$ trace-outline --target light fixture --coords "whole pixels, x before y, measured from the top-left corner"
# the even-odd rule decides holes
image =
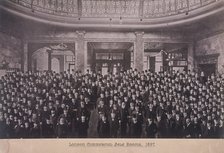
[[[119,24],[122,24],[123,23],[122,18],[123,17],[120,17]]]

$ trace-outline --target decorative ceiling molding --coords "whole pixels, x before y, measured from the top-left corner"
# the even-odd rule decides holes
[[[21,17],[27,19],[51,25],[74,28],[83,28],[81,29],[90,28],[94,28],[99,29],[103,28],[118,29],[148,29],[163,28],[172,27],[180,25],[193,23],[199,20],[215,14],[217,13],[224,12],[224,2],[219,0],[219,1],[207,5],[187,12],[189,14],[182,13],[165,17],[151,18],[145,18],[141,20],[138,18],[122,18],[122,23],[120,22],[120,18],[97,18],[91,17],[85,18],[81,18],[58,16],[48,14],[39,12],[31,12],[31,10],[22,6],[15,5],[7,0],[3,0],[1,3],[4,5],[0,5],[0,9],[13,14]]]

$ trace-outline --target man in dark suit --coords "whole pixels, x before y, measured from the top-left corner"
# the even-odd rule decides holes
[[[157,135],[156,133],[157,136],[155,137],[161,138],[165,138],[167,136],[167,132],[168,126],[167,120],[163,119],[162,121],[161,116],[157,116],[157,123],[156,121],[157,129]]]
[[[140,121],[137,120],[137,116],[135,115],[133,115],[132,120],[130,127],[130,137],[133,138],[140,138],[141,136],[142,126],[140,122]]]
[[[171,115],[172,114],[167,113],[167,124],[168,122],[167,126],[168,124],[167,135],[168,138],[172,138],[175,137],[176,133],[175,129],[176,130],[175,128],[176,124],[175,118]]]
[[[179,114],[174,115],[176,116],[175,119],[175,134],[176,138],[182,138],[183,134],[183,120],[181,119]]]
[[[219,129],[220,129],[218,122],[218,119],[215,118],[214,121],[213,130],[214,128],[214,138],[219,138],[219,131],[220,133]]]
[[[24,125],[24,130],[25,132],[23,137],[25,138],[29,138],[30,136],[30,126],[29,122],[25,122]]]
[[[7,137],[6,133],[7,135],[6,130],[7,132],[7,127],[4,120],[2,113],[0,116],[0,138],[6,138]]]
[[[200,126],[200,131],[201,131],[199,135],[200,138],[205,138],[206,136],[207,129],[207,125],[206,120],[202,119],[202,122]]]
[[[67,136],[67,126],[66,122],[64,118],[60,118],[59,121],[57,130],[57,134],[58,138],[66,138]]]
[[[122,103],[120,111],[120,115],[121,113],[120,118],[120,122],[119,120],[120,124],[120,134],[122,138],[126,137],[127,131],[128,117],[128,110],[126,106],[126,104],[127,103],[123,102]]]
[[[208,122],[207,125],[207,129],[205,133],[205,138],[214,138],[214,128],[212,126],[211,122]]]
[[[105,102],[101,100],[100,102],[99,100],[99,104],[97,110],[98,108],[98,113],[101,114],[105,114],[107,117],[108,112],[108,108],[107,107],[104,103]]]
[[[86,138],[88,133],[88,130],[89,126],[85,116],[83,115],[82,115],[80,120],[78,124],[78,134],[79,138]]]
[[[41,128],[40,130],[40,125],[38,123],[34,122],[33,125],[30,130],[30,137],[33,138],[40,138]]]
[[[118,118],[115,113],[115,112],[112,111],[110,115],[109,121],[110,125],[110,137],[113,138],[117,138],[117,136],[119,128],[119,122]]]
[[[194,118],[193,129],[193,137],[195,138],[199,138],[199,136],[201,132],[201,128],[199,123],[198,122],[198,118],[196,117]]]
[[[6,132],[5,133],[7,138],[13,138],[14,136],[14,129],[12,121],[9,120],[11,119],[6,119],[6,130],[5,128]],[[29,129],[28,132],[30,132]]]
[[[157,132],[157,127],[153,120],[154,119],[149,118],[147,119],[146,130],[147,138],[155,138],[155,136]]]
[[[97,126],[99,137],[102,138],[109,138],[110,132],[110,125],[104,113],[102,116],[102,117],[98,123],[98,128]]]
[[[88,123],[90,118],[91,113],[86,107],[85,103],[83,102],[85,101],[81,101],[80,104],[80,106],[77,111],[77,118],[81,118],[82,115],[86,116],[85,117],[85,119]]]
[[[193,125],[188,117],[187,119],[186,117],[186,122],[184,130],[185,138],[192,138],[193,137],[193,133],[194,129]]]
[[[219,122],[219,135],[218,133],[219,137],[220,138],[224,138],[224,130],[223,121],[221,119]]]
[[[46,118],[47,119],[43,122],[42,129],[42,137],[46,138],[50,138],[54,137],[54,130],[53,125],[50,121],[50,119]]]

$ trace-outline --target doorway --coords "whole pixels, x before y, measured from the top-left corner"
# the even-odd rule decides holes
[[[131,58],[134,44],[129,42],[88,42],[87,63],[87,68],[88,68],[95,72],[100,73],[104,75],[109,73],[114,74],[122,72],[122,71],[130,69],[131,65]]]
[[[150,57],[149,58],[149,69],[153,72],[155,72],[155,67],[156,57],[154,56]]]
[[[61,72],[60,71],[60,62],[58,58],[52,58],[51,60],[51,64],[52,68],[51,66],[52,71],[53,71],[57,73]]]
[[[108,73],[112,73],[113,74],[119,73],[125,69],[131,68],[130,67],[130,59],[127,59],[127,55],[126,55],[125,51],[94,51],[94,61],[92,69],[94,71],[102,73],[104,75]],[[129,61],[129,63],[126,62]]]

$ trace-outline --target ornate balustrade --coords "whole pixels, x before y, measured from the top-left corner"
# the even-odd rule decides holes
[[[93,17],[91,16],[98,17],[132,17],[136,18],[139,17],[140,1],[141,0],[82,0],[82,16],[85,17]]]
[[[145,18],[152,17],[157,17],[173,15],[177,14],[198,8],[215,1],[213,0],[154,0],[148,1],[144,1],[143,8],[143,15]]]
[[[31,8],[33,12],[34,11],[42,12],[50,14],[65,16],[77,17],[78,15],[78,9],[79,11],[78,4],[78,0],[8,0],[13,2],[28,8]]]
[[[83,17],[81,18],[90,17],[98,17],[102,18],[107,17],[114,18],[112,17],[133,18],[152,18],[168,16],[174,15],[182,13],[199,8],[219,0],[7,0],[23,6],[29,8],[33,11],[42,12],[55,15],[75,17]]]

